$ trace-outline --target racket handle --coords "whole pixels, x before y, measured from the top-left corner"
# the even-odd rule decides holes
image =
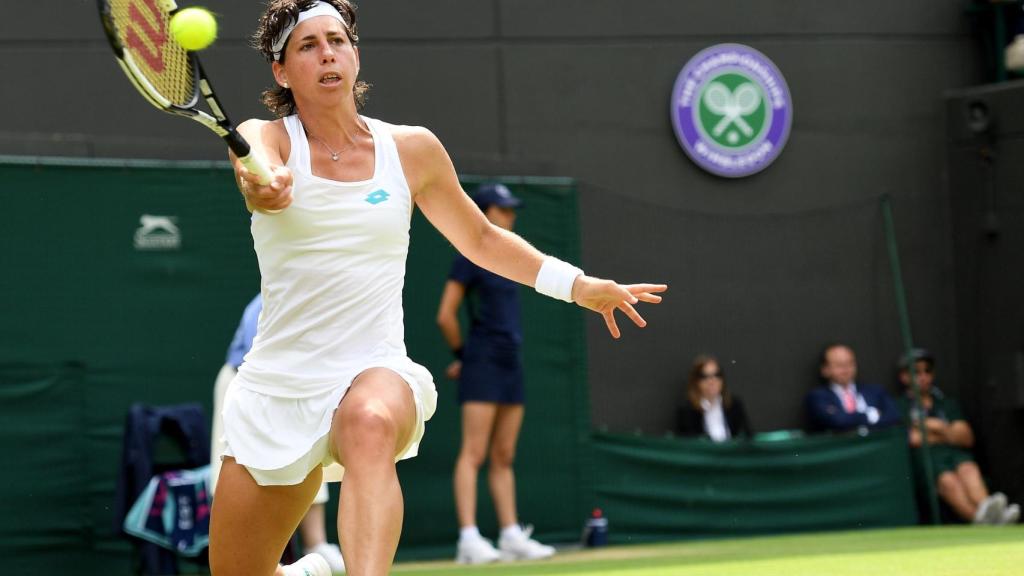
[[[268,184],[272,179],[272,175],[269,169],[263,160],[257,156],[253,151],[249,154],[238,159],[247,169],[258,177],[261,184]],[[281,212],[280,208],[276,210],[270,209],[262,209],[263,212],[270,214],[276,214]]]
[[[250,152],[251,153],[238,159],[247,169],[258,177],[261,184],[267,184],[271,182],[272,178],[272,174],[263,160],[254,153]]]
[[[235,155],[247,170],[256,175],[262,185],[269,184],[272,180],[272,174],[265,162],[257,153],[253,151],[243,137],[232,128],[224,138]],[[269,214],[278,214],[281,210],[262,209],[262,211]]]

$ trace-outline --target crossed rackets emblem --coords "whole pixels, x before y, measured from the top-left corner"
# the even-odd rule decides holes
[[[748,137],[754,135],[754,130],[744,118],[757,110],[761,102],[761,96],[754,84],[747,82],[736,87],[735,91],[730,91],[728,87],[718,81],[710,83],[705,91],[703,98],[704,103],[708,110],[714,114],[722,117],[712,130],[713,137],[720,137],[725,130],[734,125]]]

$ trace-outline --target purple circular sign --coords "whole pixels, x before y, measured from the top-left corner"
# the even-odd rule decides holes
[[[670,105],[671,120],[677,137],[686,154],[703,169],[720,176],[734,178],[749,176],[764,169],[776,159],[784,147],[789,135],[792,118],[792,102],[787,84],[776,66],[761,52],[741,44],[720,44],[704,49],[688,61],[676,79]]]

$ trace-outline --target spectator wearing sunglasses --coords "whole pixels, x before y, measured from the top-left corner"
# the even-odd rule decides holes
[[[930,351],[918,348],[900,359],[898,376],[907,393],[898,400],[906,417],[915,479],[920,492],[925,488],[925,464],[920,425],[923,417],[929,458],[937,492],[942,501],[963,521],[978,524],[1016,524],[1020,516],[1020,507],[1016,504],[1008,504],[1006,496],[1000,492],[990,493],[970,450],[974,444],[973,431],[963,415],[957,401],[935,386],[935,359]],[[914,391],[911,374],[912,365],[920,392],[920,401]]]
[[[680,436],[700,436],[719,442],[751,434],[751,428],[742,403],[739,398],[729,392],[726,386],[724,374],[718,361],[714,356],[700,355],[695,358],[689,373],[685,399],[677,414],[676,433]]]

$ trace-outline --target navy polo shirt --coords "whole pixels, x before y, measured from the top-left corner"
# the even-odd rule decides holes
[[[470,339],[481,339],[485,342],[503,347],[520,345],[522,339],[520,321],[519,288],[517,283],[477,266],[462,255],[457,255],[450,270],[449,279],[465,285],[467,308],[471,320]]]

